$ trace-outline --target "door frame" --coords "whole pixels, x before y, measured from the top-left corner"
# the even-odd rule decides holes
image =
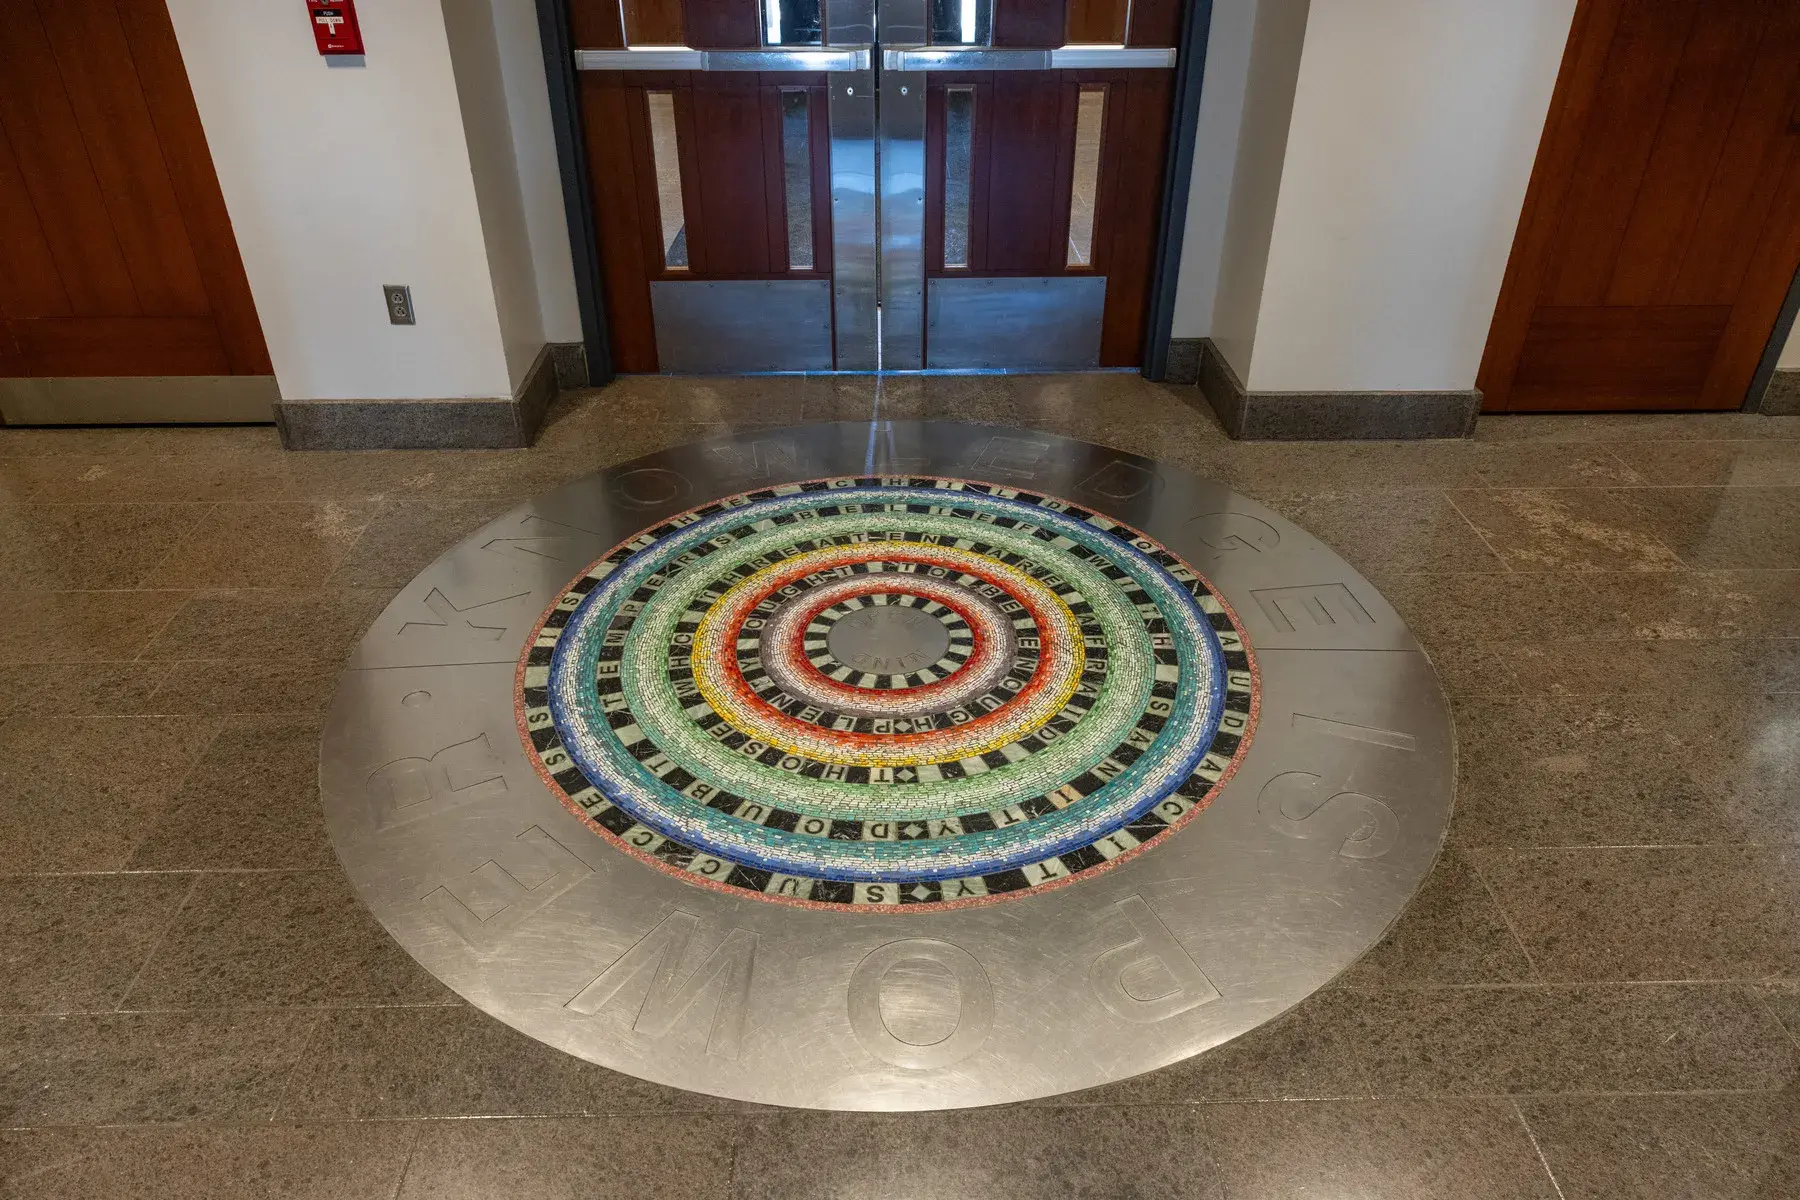
[[[590,386],[603,386],[615,378],[602,281],[602,249],[599,244],[579,98],[579,87],[570,28],[569,0],[536,0],[552,118]],[[1172,113],[1152,279],[1150,285],[1140,374],[1160,382],[1166,375],[1209,36],[1213,0],[1193,0],[1185,6],[1177,57]]]

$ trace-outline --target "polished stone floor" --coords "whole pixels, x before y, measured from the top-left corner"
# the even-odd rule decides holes
[[[469,529],[535,493],[605,465],[728,428],[871,416],[871,380],[632,380],[560,402],[532,451],[282,454],[271,428],[0,432],[0,1197],[740,1197],[934,1200],[939,1197],[1783,1197],[1800,1186],[1800,419],[1738,416],[1490,417],[1469,443],[1231,444],[1187,390],[1113,377],[888,381],[883,412],[1033,426],[1174,461],[1263,500],[1326,539],[1384,589],[1431,651],[1456,702],[1462,775],[1450,846],[1413,907],[1380,948],[1285,1018],[1212,1055],[1101,1091],[1010,1109],[893,1118],[753,1109],[660,1089],[560,1055],[462,1005],[391,943],[351,896],[323,832],[315,775],[320,716],[348,649],[399,586]]]

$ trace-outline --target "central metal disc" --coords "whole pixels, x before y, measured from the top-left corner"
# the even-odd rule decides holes
[[[777,1105],[868,1110],[952,1108],[1027,1100],[1101,1085],[1179,1062],[1270,1020],[1337,976],[1384,933],[1432,866],[1449,817],[1455,763],[1449,708],[1430,663],[1382,594],[1318,540],[1253,500],[1158,462],[1029,430],[895,421],[763,430],[682,447],[607,470],[530,502],[472,534],[404,588],[358,646],[332,705],[321,748],[321,792],[332,839],[359,894],[403,947],[469,1003],[541,1041],[630,1075],[711,1095]]]
[[[906,675],[932,665],[945,658],[950,646],[949,630],[937,618],[915,608],[896,605],[875,605],[859,609],[835,622],[827,636],[827,646],[834,660],[865,673]]]

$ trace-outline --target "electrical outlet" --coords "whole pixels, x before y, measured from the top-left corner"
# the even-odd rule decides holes
[[[394,325],[416,325],[416,319],[409,285],[382,285],[390,323]]]

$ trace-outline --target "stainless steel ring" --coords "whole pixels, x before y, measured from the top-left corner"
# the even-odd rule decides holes
[[[321,787],[333,841],[358,892],[401,945],[468,1002],[545,1043],[634,1076],[719,1097],[820,1109],[897,1110],[978,1106],[1060,1094],[1137,1075],[1197,1054],[1273,1018],[1345,970],[1401,912],[1434,861],[1450,815],[1456,755],[1449,708],[1428,658],[1378,591],[1318,540],[1261,505],[1177,468],[1113,450],[1027,430],[933,422],[823,424],[714,439],[617,466],[533,500],[465,539],[403,589],[359,645],[337,691],[321,749]],[[579,571],[626,537],[708,499],[797,479],[886,473],[929,474],[989,481],[1070,499],[1145,531],[1202,572],[1238,612],[1261,667],[1260,725],[1237,773],[1200,817],[1128,864],[1049,892],[976,908],[879,914],[791,908],[690,885],[626,856],[584,826],[541,781],[520,745],[514,710],[515,664],[539,616]]]

